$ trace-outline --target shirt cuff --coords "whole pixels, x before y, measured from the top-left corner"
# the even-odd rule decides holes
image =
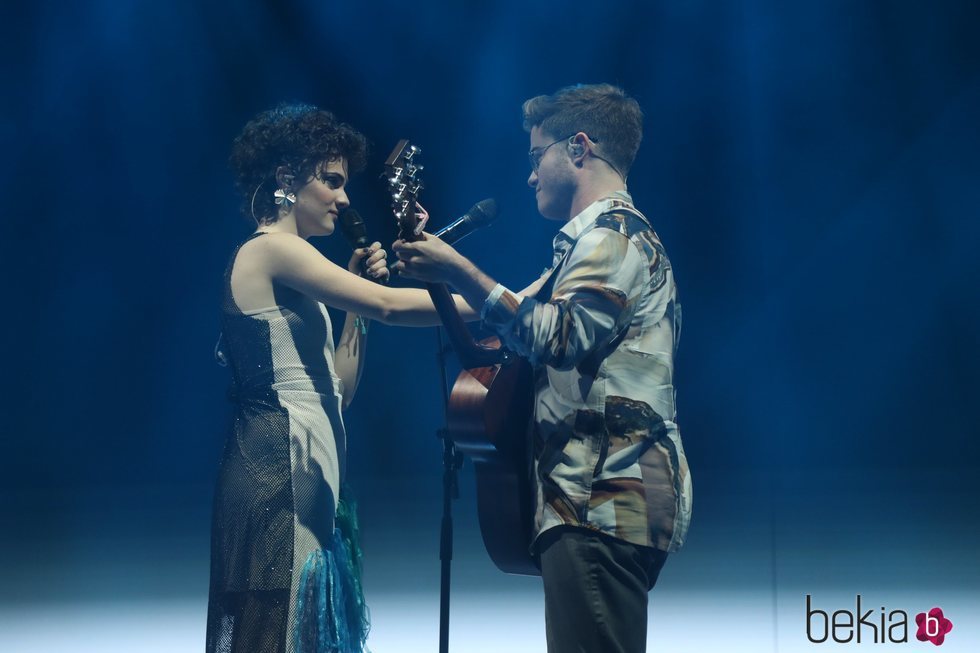
[[[481,310],[481,318],[485,326],[490,328],[501,336],[510,330],[520,308],[523,298],[515,294],[503,286],[498,284],[490,293]]]
[[[486,320],[487,316],[491,312],[501,296],[501,295],[508,290],[502,284],[498,283],[489,294],[482,307],[480,316],[482,320]]]

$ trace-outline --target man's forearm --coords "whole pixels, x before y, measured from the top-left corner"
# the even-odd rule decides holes
[[[467,259],[463,259],[461,263],[457,266],[452,277],[451,284],[474,310],[479,313],[491,292],[496,287],[497,282],[484,273]]]

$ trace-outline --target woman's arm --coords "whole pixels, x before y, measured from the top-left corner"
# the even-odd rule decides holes
[[[369,320],[351,313],[347,313],[340,339],[335,354],[335,370],[343,385],[342,405],[345,410],[352,401],[357,389],[364,364]]]
[[[335,370],[343,385],[342,405],[345,410],[352,401],[357,389],[364,364],[369,320],[353,313],[347,313],[334,359]],[[366,277],[385,280],[390,276],[385,259],[386,254],[381,248],[380,243],[375,242],[369,247],[355,250],[347,266],[348,272],[360,276],[362,269],[366,271]]]
[[[263,267],[269,271],[270,278],[329,306],[387,324],[406,326],[437,326],[440,321],[427,292],[421,289],[391,288],[379,285],[353,274],[330,261],[304,239],[289,233],[271,233],[250,243],[255,256],[263,258]],[[461,309],[464,319],[479,319],[479,315],[460,298],[456,298],[457,307]]]

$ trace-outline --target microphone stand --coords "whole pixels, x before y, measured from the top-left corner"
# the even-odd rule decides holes
[[[453,536],[452,501],[459,498],[458,473],[462,463],[462,455],[458,453],[448,429],[449,393],[446,370],[446,349],[443,344],[441,326],[435,329],[437,340],[437,358],[440,372],[442,393],[444,402],[444,426],[436,433],[443,443],[443,492],[442,499],[443,509],[441,525],[440,550],[441,571],[440,576],[440,620],[439,653],[449,653],[449,627],[451,566],[453,555]]]

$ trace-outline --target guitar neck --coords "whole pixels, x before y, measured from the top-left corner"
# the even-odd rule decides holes
[[[443,324],[449,339],[464,369],[471,369],[493,365],[502,362],[504,357],[504,351],[499,348],[486,347],[475,342],[458,311],[452,296],[446,285],[427,283],[426,287]]]

